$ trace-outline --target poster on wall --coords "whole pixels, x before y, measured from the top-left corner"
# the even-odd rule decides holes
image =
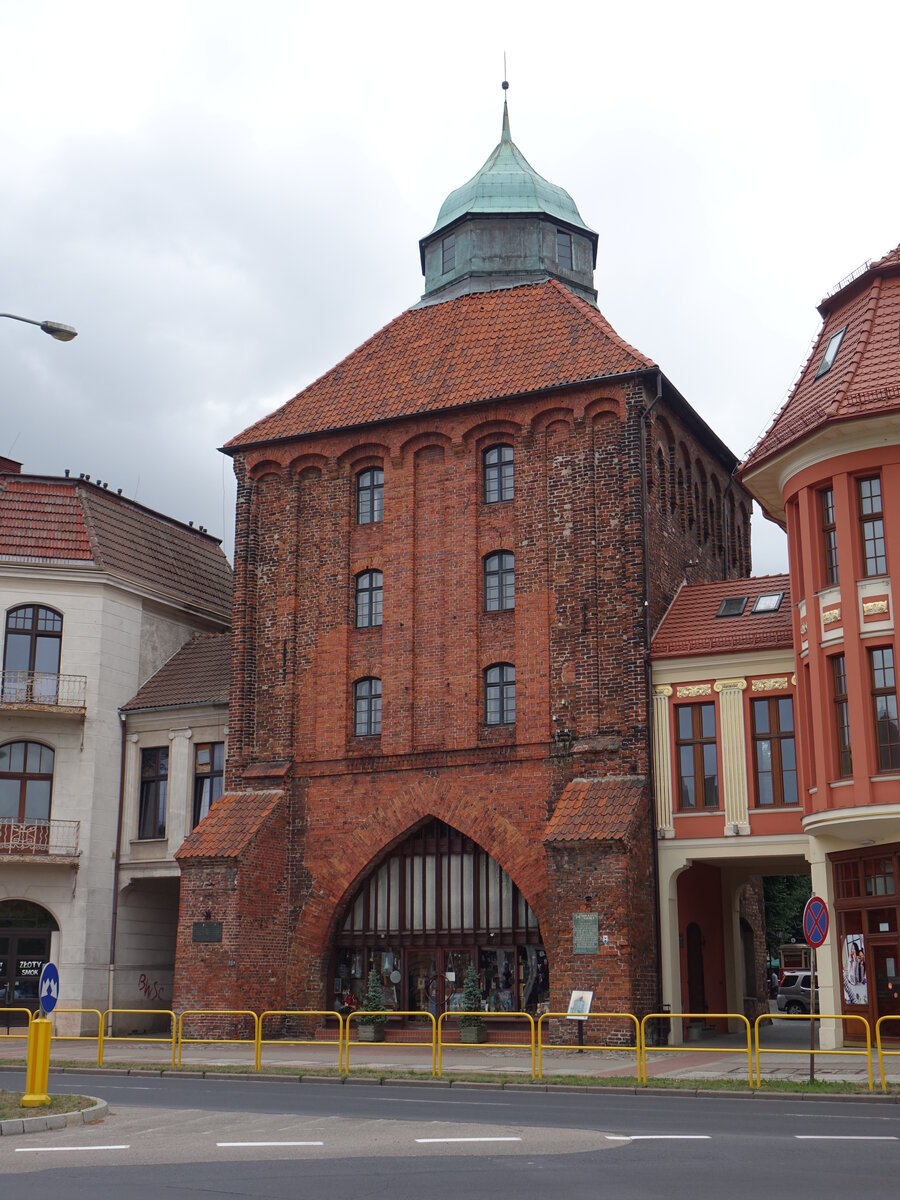
[[[860,934],[852,934],[844,936],[842,954],[843,978],[843,991],[845,1003],[849,1005],[867,1005],[868,1001],[864,936]]]

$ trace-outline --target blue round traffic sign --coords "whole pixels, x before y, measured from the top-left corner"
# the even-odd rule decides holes
[[[39,985],[39,1000],[41,1008],[44,1012],[49,1014],[56,1006],[59,994],[59,974],[56,966],[49,961],[44,966],[40,976]]]
[[[823,900],[816,896],[812,896],[805,906],[803,914],[803,927],[804,937],[808,945],[814,949],[819,949],[826,939],[829,927],[829,916],[827,906]]]

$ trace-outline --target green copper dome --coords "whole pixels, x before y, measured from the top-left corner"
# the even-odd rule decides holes
[[[549,182],[534,170],[511,139],[507,105],[504,101],[502,133],[501,140],[480,170],[465,184],[451,192],[442,205],[435,225],[428,237],[468,214],[545,214],[570,226],[592,233],[582,220],[574,201],[564,189]]]

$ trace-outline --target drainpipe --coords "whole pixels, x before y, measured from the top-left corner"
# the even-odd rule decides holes
[[[662,398],[662,373],[657,369],[656,380],[656,394],[650,405],[641,411],[640,465],[641,471],[641,514],[644,572],[645,664],[645,702],[648,724],[647,752],[650,817],[650,826],[653,838],[651,860],[652,866],[654,903],[653,910],[657,989],[657,1011],[662,1011],[662,971],[660,901],[654,777],[652,683],[650,653],[652,630],[650,599],[651,588],[649,554],[650,550],[647,466],[647,422],[653,410]]]
[[[114,1002],[114,983],[116,948],[117,922],[122,831],[124,806],[126,750],[126,714],[120,709],[118,713],[120,721],[121,747],[120,752],[120,777],[114,860],[113,893],[112,898],[108,979],[107,1009],[112,1009]],[[111,1019],[108,1032],[111,1032]]]

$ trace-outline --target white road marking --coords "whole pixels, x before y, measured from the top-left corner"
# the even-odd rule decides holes
[[[127,1144],[113,1144],[109,1145],[71,1146],[36,1147],[16,1147],[14,1151],[18,1153],[29,1152],[41,1153],[48,1152],[91,1151],[100,1151],[127,1150],[131,1146]]]
[[[840,1135],[834,1134],[832,1135],[794,1135],[796,1140],[826,1140],[831,1141],[835,1140],[848,1141],[872,1141],[899,1140],[895,1135]]]
[[[237,1141],[233,1142],[217,1142],[216,1145],[221,1148],[245,1148],[260,1147],[264,1148],[279,1147],[299,1147],[322,1146],[325,1144],[321,1141]]]
[[[658,1140],[710,1140],[712,1135],[605,1135],[606,1140],[617,1141]]]
[[[420,1138],[415,1139],[416,1143],[421,1144],[473,1143],[498,1142],[520,1142],[523,1138],[516,1136],[497,1137],[483,1136],[475,1136],[471,1137]]]

